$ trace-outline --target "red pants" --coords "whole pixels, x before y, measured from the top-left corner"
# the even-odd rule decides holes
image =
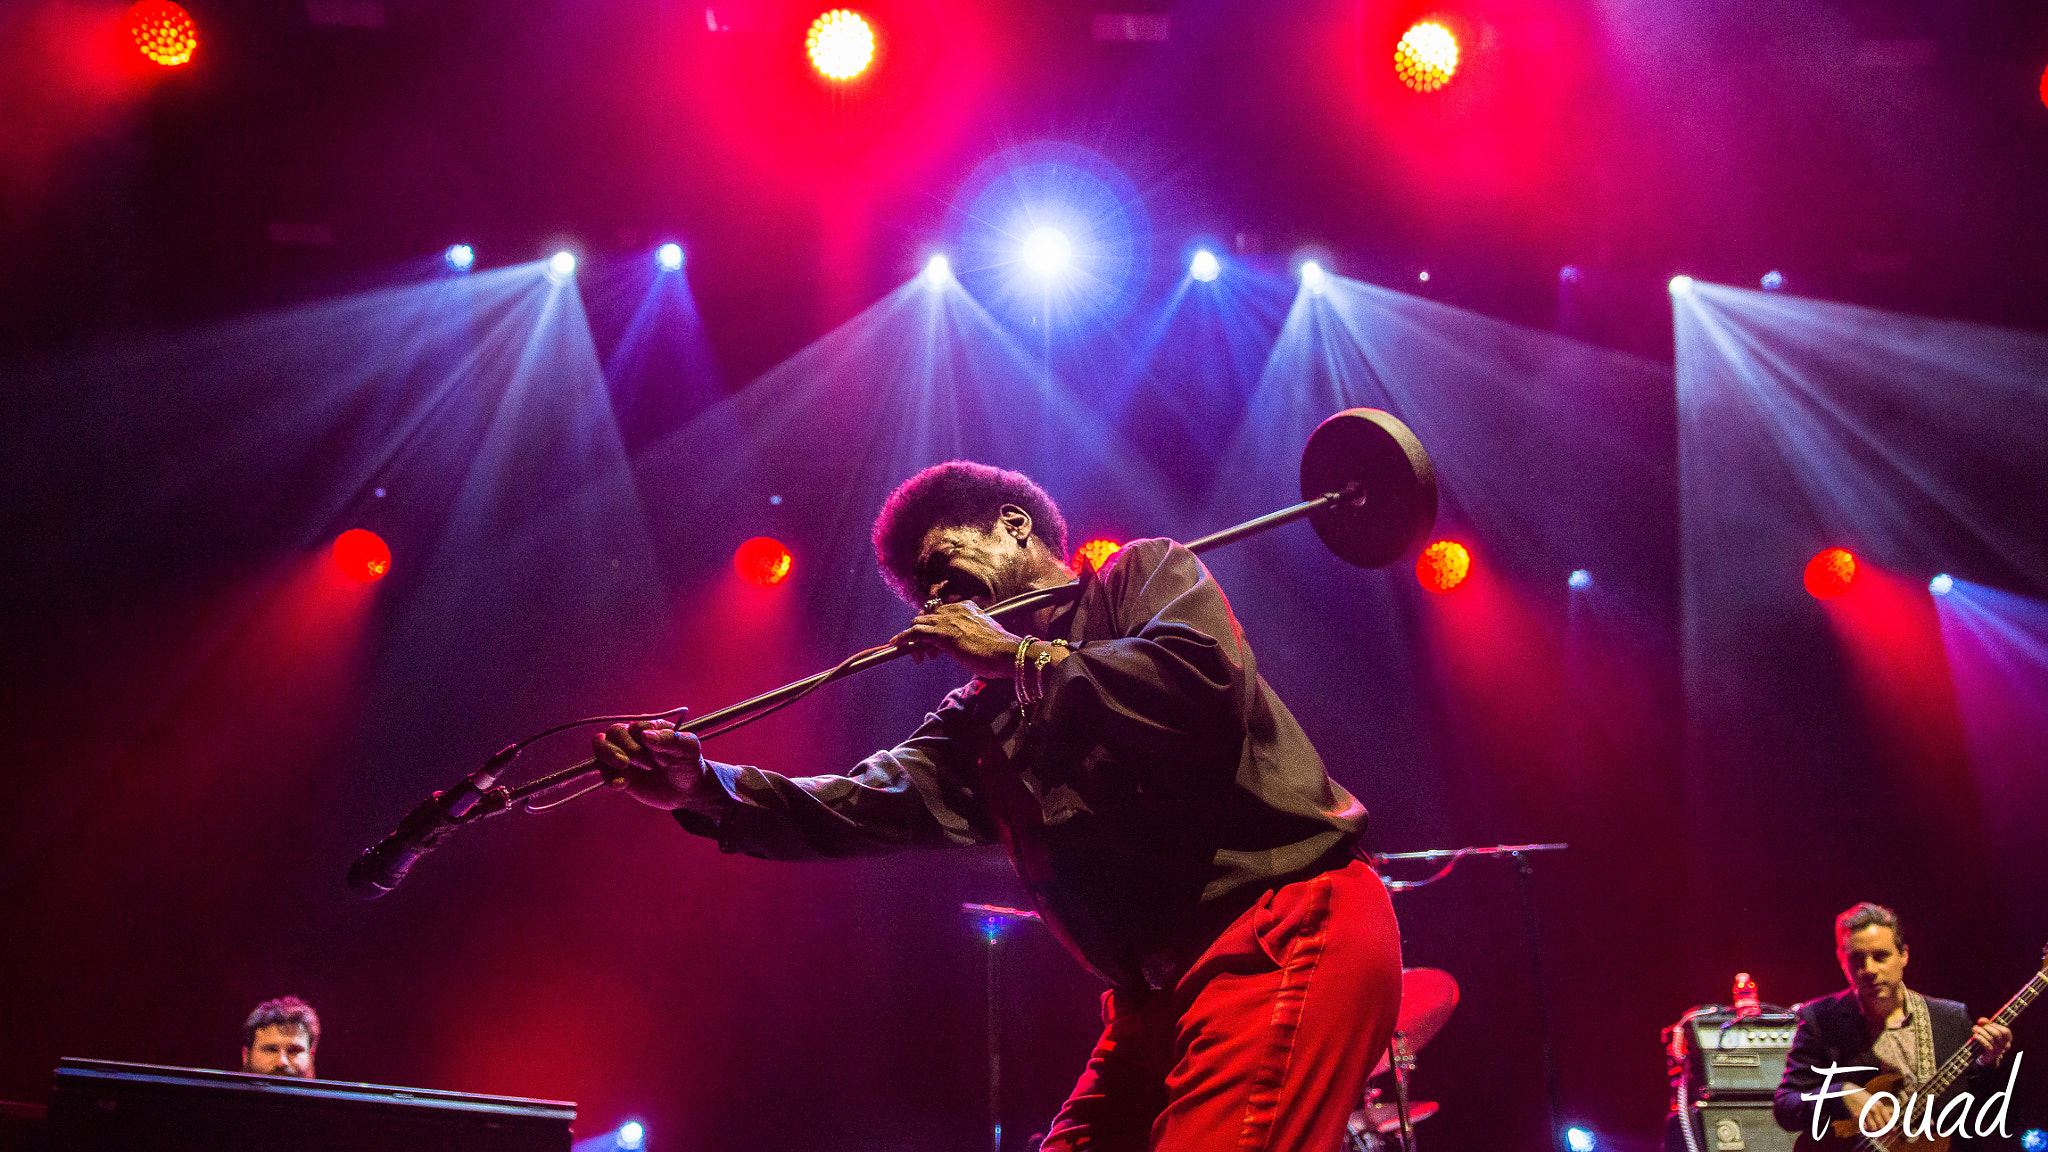
[[[1173,988],[1156,991],[1113,990],[1103,996],[1105,1030],[1042,1146],[1045,1152],[1335,1152],[1349,1113],[1361,1100],[1367,1075],[1389,1042],[1399,1008],[1402,981],[1398,929],[1385,887],[1366,863],[1355,861],[1345,868],[1272,890],[1238,918],[1197,958]]]

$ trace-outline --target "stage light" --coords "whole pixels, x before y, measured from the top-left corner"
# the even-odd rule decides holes
[[[449,247],[444,254],[444,260],[450,269],[460,272],[466,272],[473,266],[475,255],[472,247],[466,244],[456,244]]]
[[[781,583],[788,575],[793,562],[793,556],[781,542],[768,537],[756,537],[745,541],[735,550],[733,563],[738,574],[749,583],[762,587],[769,587]]]
[[[1078,548],[1075,553],[1077,571],[1081,560],[1086,560],[1092,567],[1099,568],[1122,547],[1120,543],[1104,538],[1090,539]]]
[[[616,1148],[630,1152],[641,1149],[644,1145],[645,1133],[644,1125],[636,1121],[628,1121],[617,1130],[616,1141]]]
[[[170,0],[142,0],[129,9],[126,18],[127,29],[138,50],[149,60],[164,67],[176,67],[187,63],[192,59],[198,40],[195,23],[185,9]]]
[[[665,271],[676,271],[682,268],[684,255],[680,244],[671,242],[662,244],[656,251],[656,261],[659,268]]]
[[[1561,283],[1574,284],[1581,282],[1583,275],[1582,270],[1574,265],[1565,265],[1560,270],[1559,278]]]
[[[1691,292],[1694,279],[1686,275],[1679,275],[1673,277],[1668,284],[1669,291],[1674,296],[1684,296]]]
[[[814,67],[829,79],[844,81],[856,77],[868,67],[874,56],[875,38],[872,29],[862,16],[847,9],[833,9],[817,17],[811,25],[806,40],[806,51]]]
[[[2048,105],[2048,69],[2044,69],[2041,84],[2041,97],[2044,105]],[[2030,1132],[2038,1132],[2042,1130],[2030,1130]],[[2036,1152],[2033,1148],[2028,1152]]]
[[[1785,279],[1781,272],[1772,269],[1760,278],[1760,287],[1765,291],[1778,291],[1782,289]]]
[[[1302,285],[1311,295],[1321,295],[1327,288],[1327,273],[1317,261],[1309,260],[1301,264],[1299,272]]]
[[[935,289],[944,287],[953,277],[949,259],[943,254],[934,254],[927,262],[922,274],[928,287]]]
[[[1591,586],[1593,582],[1591,574],[1587,569],[1576,569],[1569,574],[1568,581],[1569,587],[1582,590]]]
[[[2023,1131],[2020,1142],[2021,1146],[2026,1152],[2048,1152],[2048,1130],[2036,1128]],[[2044,76],[2044,102],[2048,102],[2048,76]]]
[[[1215,281],[1220,273],[1220,262],[1216,256],[1204,248],[1196,251],[1190,261],[1189,274],[1193,279],[1203,282]]]
[[[1457,69],[1459,53],[1455,37],[1439,23],[1421,21],[1404,32],[1397,45],[1394,56],[1397,75],[1405,85],[1418,92],[1432,92],[1450,81]]]
[[[564,282],[574,275],[577,264],[576,255],[564,249],[554,254],[547,263],[547,277],[557,283]]]
[[[1425,589],[1437,593],[1446,593],[1462,585],[1470,574],[1471,558],[1469,551],[1456,541],[1444,539],[1435,541],[1422,550],[1416,565],[1417,579]]]
[[[1419,282],[1426,283],[1430,281],[1430,273],[1426,270],[1419,271],[1418,278]]]
[[[1848,591],[1856,576],[1857,560],[1849,550],[1833,546],[1818,553],[1808,563],[1804,572],[1804,583],[1808,592],[1817,599],[1826,600],[1838,597]]]
[[[1938,596],[1945,596],[1951,593],[1954,587],[1954,579],[1946,573],[1935,575],[1929,582],[1928,588],[1931,594]]]
[[[1026,263],[1041,274],[1050,276],[1066,268],[1072,260],[1072,244],[1061,230],[1050,227],[1038,227],[1026,236],[1023,246],[1023,256]]]
[[[391,562],[391,553],[385,541],[371,531],[359,528],[345,531],[338,536],[332,548],[332,558],[337,568],[350,579],[363,583],[373,582],[388,574]]]
[[[1565,1131],[1565,1142],[1570,1152],[1596,1152],[1598,1142],[1596,1134],[1590,1130],[1582,1127],[1572,1126]]]

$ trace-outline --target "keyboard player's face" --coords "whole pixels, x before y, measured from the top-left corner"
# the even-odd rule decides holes
[[[243,1048],[243,1072],[313,1079],[313,1052],[306,1030],[289,1025],[269,1025],[256,1030],[253,1045]]]

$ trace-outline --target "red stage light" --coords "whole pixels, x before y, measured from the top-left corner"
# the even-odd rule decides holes
[[[735,569],[744,580],[757,586],[768,587],[778,584],[787,577],[793,562],[793,556],[781,542],[768,537],[755,537],[745,541],[735,550],[733,562]]]
[[[2044,69],[2041,82],[2040,94],[2044,105],[2048,105],[2048,69]]]
[[[182,66],[191,60],[198,41],[195,23],[185,9],[170,0],[141,0],[129,9],[126,19],[126,27],[138,50],[149,60],[166,67]]]
[[[860,75],[869,65],[875,53],[875,35],[863,16],[850,10],[835,8],[817,17],[810,27],[806,40],[806,49],[813,66],[823,75],[834,80],[848,80]]]
[[[1804,581],[1807,591],[1817,599],[1826,600],[1835,598],[1848,591],[1857,574],[1857,560],[1851,552],[1843,548],[1835,547],[1823,550],[1812,558],[1805,568]]]
[[[1425,547],[1418,559],[1416,567],[1418,580],[1425,589],[1438,593],[1448,592],[1460,586],[1469,576],[1471,568],[1471,555],[1463,545],[1451,540],[1438,540]]]
[[[1081,560],[1086,560],[1089,565],[1099,569],[1123,546],[1115,541],[1104,538],[1096,538],[1082,544],[1075,552],[1075,566],[1078,571]]]
[[[1456,38],[1441,24],[1433,22],[1420,22],[1409,28],[1398,42],[1394,56],[1397,75],[1406,86],[1419,92],[1430,92],[1440,88],[1451,80],[1457,70],[1459,54]]]
[[[351,529],[344,532],[336,539],[332,552],[335,565],[347,578],[364,583],[374,582],[388,573],[392,559],[390,550],[384,540],[373,532],[363,529]]]

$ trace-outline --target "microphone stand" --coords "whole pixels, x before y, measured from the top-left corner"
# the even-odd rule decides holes
[[[1519,879],[1519,889],[1539,1020],[1539,1032],[1550,1127],[1549,1140],[1554,1148],[1562,1140],[1558,1126],[1561,1109],[1538,917],[1533,895],[1533,869],[1529,858],[1533,853],[1566,850],[1566,843],[1542,843],[1381,854],[1370,855],[1369,862],[1382,870],[1386,862],[1407,860],[1446,861],[1437,872],[1420,881],[1388,881],[1389,892],[1400,892],[1422,887],[1444,878],[1465,856],[1504,857],[1514,862]]]
[[[987,1017],[986,1037],[989,1078],[988,1103],[991,1138],[990,1152],[1001,1152],[1002,1138],[1001,1107],[1002,1068],[1001,1053],[1000,976],[999,953],[1001,934],[1009,924],[1040,919],[1036,912],[981,903],[962,903],[962,910],[978,916],[987,945],[986,968]]]

